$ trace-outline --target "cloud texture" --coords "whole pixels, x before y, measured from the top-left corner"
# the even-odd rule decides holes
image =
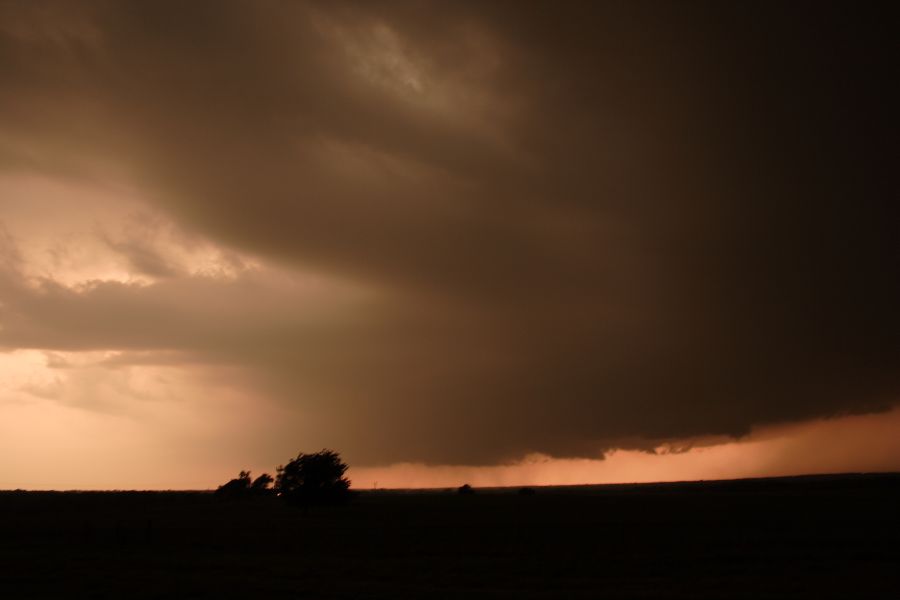
[[[612,448],[649,448],[665,440],[743,434],[760,425],[882,410],[900,400],[900,258],[888,123],[889,20],[872,5],[864,11],[809,4],[542,3],[0,2],[0,175],[5,233],[0,262],[0,348],[115,353],[117,364],[207,366],[251,396],[285,408],[277,439],[284,448],[335,446],[357,464],[423,461],[444,464],[490,464],[538,453],[561,457],[595,457]]]

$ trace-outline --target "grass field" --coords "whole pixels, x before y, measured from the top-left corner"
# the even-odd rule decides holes
[[[535,495],[518,495],[515,489],[480,490],[468,497],[448,491],[362,491],[349,506],[303,510],[284,506],[275,498],[227,502],[202,492],[0,492],[0,598],[64,597],[131,598],[555,598],[900,598],[900,474],[827,476],[671,484],[537,488]]]

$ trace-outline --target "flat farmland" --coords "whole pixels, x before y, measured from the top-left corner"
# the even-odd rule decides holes
[[[534,494],[519,494],[517,489],[481,489],[471,496],[450,491],[360,491],[348,506],[304,510],[285,506],[276,498],[226,502],[206,492],[0,492],[0,598],[77,597],[102,598],[543,598],[900,598],[900,474],[797,477],[719,482],[534,488]]]

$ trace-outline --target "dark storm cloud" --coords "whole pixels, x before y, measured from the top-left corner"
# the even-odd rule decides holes
[[[99,286],[81,293],[49,288],[34,302],[6,285],[0,343],[21,347],[180,349],[223,355],[268,373],[266,391],[292,401],[300,387],[319,393],[315,413],[328,437],[360,461],[489,462],[535,452],[590,456],[610,447],[705,435],[739,435],[759,424],[879,409],[898,400],[900,274],[887,124],[890,20],[876,10],[814,4],[721,6],[717,3],[478,3],[90,3],[3,3],[0,42],[0,165],[67,175],[112,161],[133,175],[154,202],[189,228],[292,269],[324,272],[379,291],[346,321],[317,323],[312,338],[303,327],[275,327],[265,315],[291,320],[290,310],[260,311],[248,300],[220,320],[188,318],[230,292],[211,292],[182,277],[146,288]],[[166,269],[135,245],[121,248],[146,271]],[[78,329],[109,313],[123,321]]]

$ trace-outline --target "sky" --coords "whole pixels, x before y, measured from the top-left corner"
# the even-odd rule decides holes
[[[876,3],[474,2],[94,1],[0,0],[0,489],[206,489],[247,468],[270,471],[298,453],[333,447],[348,461],[354,486],[523,485],[717,478],[900,469],[900,270],[892,127],[893,22]]]

